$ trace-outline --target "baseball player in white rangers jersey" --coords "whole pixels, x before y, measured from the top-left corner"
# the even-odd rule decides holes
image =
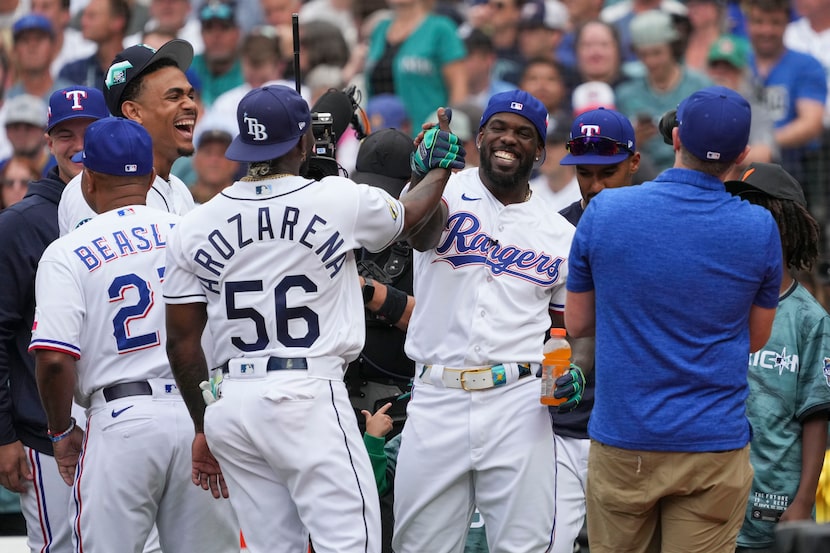
[[[43,254],[36,277],[36,317],[30,349],[36,353],[36,374],[58,468],[65,482],[73,487],[75,551],[102,552],[141,552],[154,523],[158,526],[162,548],[167,551],[207,551],[225,553],[238,547],[238,529],[229,502],[217,500],[193,487],[188,479],[193,431],[185,406],[179,394],[162,346],[165,339],[164,314],[156,296],[163,280],[166,236],[179,217],[143,205],[154,176],[150,135],[138,123],[120,118],[103,118],[88,127],[85,137],[83,184],[100,215],[78,230],[53,242]],[[73,393],[77,402],[87,409],[86,433],[77,427],[69,412]]]
[[[205,437],[221,468],[194,465],[194,482],[206,488],[221,486],[223,475],[250,552],[303,551],[310,531],[317,553],[377,553],[381,549],[378,495],[371,468],[342,379],[348,362],[355,359],[362,348],[365,332],[363,306],[353,249],[363,247],[377,252],[419,224],[436,206],[452,167],[463,167],[463,151],[455,135],[442,130],[422,149],[421,164],[432,169],[402,203],[381,190],[334,175],[317,181],[298,176],[301,164],[314,146],[309,106],[293,89],[275,84],[250,91],[238,105],[238,134],[227,151],[228,158],[250,163],[248,175],[184,217],[169,237],[164,298],[167,303],[168,353],[177,382],[198,431],[193,450],[205,448]],[[198,339],[207,321],[224,377],[217,394],[220,398],[206,407],[198,384],[209,377]]]
[[[172,213],[183,214],[191,210],[195,204],[187,186],[175,175],[170,174],[170,168],[176,159],[193,153],[193,132],[198,110],[193,97],[194,90],[184,73],[193,61],[193,47],[186,41],[175,38],[156,50],[142,44],[129,47],[118,54],[108,70],[103,90],[110,114],[136,121],[147,129],[153,140],[153,158],[156,177],[147,196],[146,205]],[[96,216],[83,194],[79,175],[67,184],[61,198],[58,215],[60,235],[64,235]]]
[[[414,388],[402,437],[395,481],[395,528],[392,546],[397,553],[462,552],[475,505],[482,512],[490,553],[542,553],[550,550],[554,535],[555,513],[555,446],[549,411],[539,400],[540,387],[535,375],[541,363],[544,337],[551,324],[562,326],[568,249],[575,229],[562,217],[547,210],[544,203],[532,196],[528,182],[532,168],[543,159],[548,114],[540,101],[522,90],[493,95],[482,117],[477,140],[481,166],[456,173],[447,184],[437,218],[410,240],[415,248],[415,309],[407,332],[406,353],[417,363]]]

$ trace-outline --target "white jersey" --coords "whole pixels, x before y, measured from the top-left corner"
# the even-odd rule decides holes
[[[549,310],[564,311],[567,258],[575,228],[534,194],[527,202],[505,206],[490,193],[480,180],[477,167],[451,175],[442,199],[448,207],[448,221],[437,247],[426,252],[414,252],[414,295],[417,301],[407,332],[405,351],[410,358],[419,363],[458,367],[478,366],[508,362],[542,362],[543,336],[550,326]]]
[[[82,193],[81,184],[82,173],[78,173],[65,187],[62,193],[58,208],[58,221],[60,237],[65,235],[89,221],[96,216],[96,212],[88,204]],[[186,185],[177,177],[171,174],[169,182],[157,175],[153,184],[147,195],[147,206],[174,214],[182,215],[193,209],[195,205],[192,195]]]
[[[363,247],[376,252],[390,245],[401,232],[404,215],[402,203],[381,190],[340,177],[328,177],[319,182],[296,176],[250,182],[240,180],[183,218],[171,234],[167,255],[167,272],[163,291],[165,302],[175,304],[207,302],[208,326],[214,342],[216,360],[220,364],[237,357],[337,358],[336,367],[357,357],[365,338],[364,312],[353,249]]]
[[[118,383],[160,378],[172,378],[165,348],[166,335],[163,305],[157,296],[164,278],[166,235],[179,219],[177,215],[138,205],[113,210],[100,215],[76,231],[53,242],[45,251],[40,261],[36,278],[36,313],[30,349],[49,349],[69,354],[78,359],[75,397],[78,404],[88,408],[90,395],[98,389]]]

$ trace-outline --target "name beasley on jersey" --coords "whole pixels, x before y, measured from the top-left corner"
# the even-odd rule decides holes
[[[196,263],[218,278],[228,261],[239,251],[256,242],[279,240],[286,240],[295,242],[315,252],[325,267],[330,270],[329,277],[334,278],[344,265],[348,251],[343,249],[345,242],[338,231],[327,227],[328,222],[314,213],[303,226],[300,222],[301,213],[298,208],[287,206],[282,208],[282,215],[277,214],[278,234],[273,224],[271,207],[260,207],[255,220],[249,215],[238,213],[227,219],[228,226],[222,229],[216,228],[208,234],[209,249],[201,248],[197,250],[193,258]],[[218,281],[200,275],[198,278],[206,289],[219,294]]]
[[[499,241],[480,230],[481,224],[476,216],[468,212],[458,212],[451,215],[447,224],[448,232],[445,239],[436,249],[440,261],[446,261],[456,268],[467,265],[478,264],[487,265],[495,276],[503,273],[526,280],[541,286],[551,286],[559,280],[561,264],[566,260],[561,257],[553,257],[543,252],[539,253],[529,249],[521,249],[512,245],[500,245]]]
[[[73,250],[89,272],[96,270],[104,263],[132,254],[147,252],[166,247],[166,241],[159,229],[159,225],[154,224],[147,226],[137,226],[130,229],[113,231],[110,235],[100,236],[91,240],[89,245],[81,246]],[[175,225],[171,223],[170,228]]]

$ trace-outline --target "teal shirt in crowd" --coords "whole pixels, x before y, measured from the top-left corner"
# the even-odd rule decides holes
[[[639,116],[650,116],[656,126],[664,113],[677,107],[680,102],[694,92],[714,84],[704,74],[683,68],[681,81],[673,90],[662,92],[655,91],[649,84],[646,77],[641,77],[621,83],[615,90],[617,110],[630,118],[634,122]],[[662,171],[673,166],[674,162],[674,154],[672,146],[665,144],[659,132],[656,136],[644,143],[638,144],[639,150],[653,161],[657,170]]]
[[[231,68],[227,73],[216,76],[212,75],[205,62],[204,55],[201,54],[194,57],[191,68],[196,74],[200,81],[200,97],[205,107],[210,107],[218,96],[244,83],[244,78],[241,63],[239,59],[236,60]]]
[[[780,299],[775,316],[771,338],[761,350],[750,355],[748,376],[750,391],[747,402],[747,414],[753,430],[750,452],[750,460],[755,472],[744,521],[737,542],[740,547],[765,548],[775,545],[775,522],[793,501],[800,482],[802,470],[802,419],[819,413],[826,418],[830,408],[830,317],[824,309],[803,286],[797,284]]]
[[[401,99],[412,123],[413,137],[421,130],[421,126],[435,111],[439,107],[448,105],[449,93],[442,71],[446,64],[466,58],[466,50],[453,21],[444,16],[430,14],[423,21],[401,45],[393,64],[393,78],[395,94]],[[391,20],[387,19],[378,23],[371,36],[367,58],[366,74],[369,75],[374,65],[381,57],[386,47],[386,36]],[[374,94],[369,87],[368,94],[370,98]],[[367,81],[367,87],[372,86]]]

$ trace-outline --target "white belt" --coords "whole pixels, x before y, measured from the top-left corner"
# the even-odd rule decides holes
[[[509,384],[525,377],[533,375],[535,371],[539,367],[539,363],[504,363],[491,366],[460,368],[453,368],[436,365],[423,365],[418,377],[420,382],[433,385],[442,385],[449,388],[457,388],[469,391],[485,390]]]

